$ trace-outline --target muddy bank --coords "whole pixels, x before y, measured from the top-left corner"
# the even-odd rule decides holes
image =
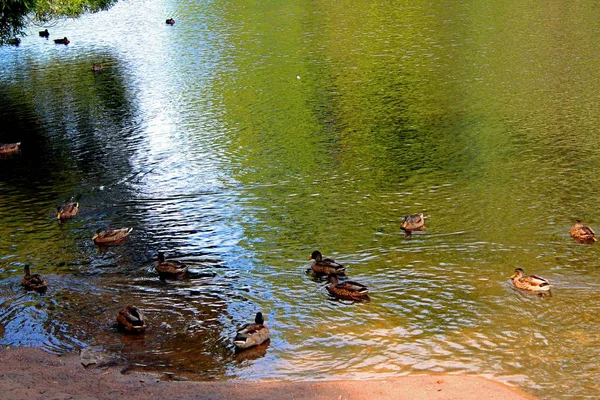
[[[208,399],[215,400],[241,398],[245,400],[257,399],[353,399],[377,400],[390,399],[518,400],[535,398],[506,385],[479,377],[458,375],[418,375],[381,380],[347,380],[298,382],[282,381],[223,381],[197,382],[168,380],[169,376],[136,372],[122,373],[122,368],[108,363],[105,367],[90,366],[84,369],[80,356],[75,354],[59,357],[35,348],[0,348],[0,399],[112,399],[118,398],[139,399],[161,398],[178,399]]]

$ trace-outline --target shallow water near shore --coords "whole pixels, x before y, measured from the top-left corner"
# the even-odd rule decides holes
[[[488,6],[472,3],[451,7],[440,2],[403,4],[338,2],[250,3],[124,0],[109,11],[49,26],[50,41],[37,36],[37,28],[16,47],[0,48],[0,143],[22,141],[22,153],[0,158],[0,345],[34,345],[56,354],[92,345],[135,367],[171,371],[201,379],[313,379],[382,378],[421,372],[458,372],[490,376],[515,385],[542,398],[594,397],[598,391],[600,345],[598,248],[573,242],[568,231],[576,217],[594,228],[600,227],[595,200],[599,194],[600,136],[598,132],[600,45],[594,39],[600,26],[590,11],[593,3],[529,5],[514,2]],[[305,274],[314,249],[345,264],[350,278],[370,286],[370,302],[354,303],[329,299],[324,282]],[[231,344],[237,326],[250,320],[261,310],[272,333],[269,345],[236,355]],[[509,279],[516,266],[549,279],[555,287],[552,297],[542,298],[515,291]],[[144,335],[122,335],[113,326],[115,315],[125,304],[135,304],[145,311],[149,327]],[[193,278],[162,282],[153,270],[158,250],[189,265]],[[98,249],[90,239],[99,227],[134,227],[130,240],[120,246]],[[25,292],[19,285],[25,264],[48,280],[50,288],[44,296]],[[403,214],[424,212],[427,229],[406,240],[398,226]],[[80,215],[61,224],[55,220],[55,206],[73,197],[80,201]],[[54,45],[53,37],[69,37],[70,45]],[[103,64],[104,71],[92,73],[92,64]]]

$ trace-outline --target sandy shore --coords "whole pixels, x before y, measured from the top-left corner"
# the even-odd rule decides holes
[[[121,368],[114,366],[99,368],[93,367],[83,368],[79,355],[57,356],[46,353],[38,348],[0,348],[0,399],[115,399],[119,398],[136,399],[208,399],[215,400],[241,398],[245,400],[293,399],[378,400],[389,399],[518,400],[535,398],[519,390],[481,377],[458,375],[418,375],[381,380],[344,380],[293,382],[287,381],[222,381],[200,382],[164,380],[165,376],[136,372],[121,373]]]

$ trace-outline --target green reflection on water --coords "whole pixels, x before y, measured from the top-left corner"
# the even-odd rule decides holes
[[[119,302],[136,300],[148,307],[159,328],[123,355],[149,363],[172,365],[201,375],[304,378],[385,376],[413,372],[455,371],[494,375],[541,394],[594,393],[599,324],[592,318],[598,306],[597,246],[579,246],[571,241],[567,231],[576,217],[596,227],[595,199],[598,194],[598,66],[597,22],[590,2],[532,4],[336,2],[178,3],[177,25],[160,31],[162,46],[127,50],[107,63],[118,68],[96,77],[86,67],[97,55],[66,61],[61,66],[79,77],[68,85],[53,74],[33,70],[17,84],[2,85],[7,107],[44,121],[31,124],[39,157],[48,165],[41,178],[31,156],[3,164],[19,166],[11,173],[0,169],[0,189],[10,191],[1,201],[0,251],[14,258],[3,266],[5,292],[12,293],[23,262],[31,262],[44,272],[98,274],[95,292],[111,288]],[[346,263],[350,277],[371,286],[371,302],[357,305],[328,300],[323,284],[304,275],[310,253],[317,249]],[[273,332],[271,344],[257,359],[232,361],[227,345],[238,316],[261,308]],[[150,272],[157,245],[190,257],[197,267],[215,269],[216,280],[159,285]],[[135,224],[138,235],[127,247],[98,254],[88,240],[98,221]],[[516,294],[507,279],[516,266],[550,278],[557,288],[551,300]],[[77,192],[87,193],[87,214],[62,227],[48,221],[55,202]],[[428,229],[407,242],[398,228],[401,216],[424,211]],[[95,340],[112,349],[120,345],[110,329],[93,334],[97,319],[89,319],[88,334],[71,340]],[[100,311],[88,304],[86,314],[100,313],[107,320],[114,312],[111,295],[102,295]],[[89,302],[76,296],[64,296],[53,318],[66,319],[72,303]],[[16,171],[22,171],[37,184],[27,185]],[[97,187],[112,184],[115,190],[103,194]],[[33,207],[14,206],[31,197]],[[177,327],[171,334],[162,322]],[[15,97],[25,104],[12,107]],[[207,263],[208,253],[219,262]]]

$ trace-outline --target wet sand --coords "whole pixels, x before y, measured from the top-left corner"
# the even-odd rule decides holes
[[[391,399],[517,400],[536,398],[502,383],[475,376],[457,375],[417,375],[380,380],[342,380],[320,381],[245,381],[233,380],[202,382],[172,381],[178,377],[165,375],[140,372],[122,372],[123,368],[115,365],[103,367],[83,367],[79,355],[56,356],[35,348],[0,348],[0,399],[109,399],[114,400],[118,398],[139,399],[167,398],[172,399],[207,399],[216,400],[241,398],[245,400],[294,399],[376,400]]]

